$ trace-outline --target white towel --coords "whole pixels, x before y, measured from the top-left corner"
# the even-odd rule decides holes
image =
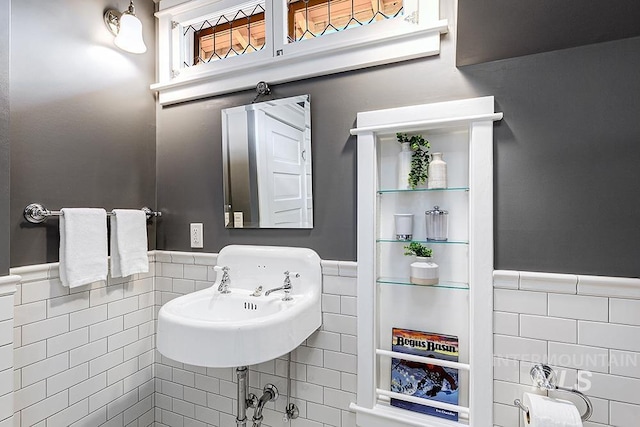
[[[106,279],[108,270],[107,253],[107,233],[106,210],[96,208],[66,208],[61,210],[62,214],[59,221],[60,233],[59,267],[62,284],[71,288]]]
[[[149,271],[147,241],[146,214],[141,210],[116,209],[112,211],[115,215],[111,217],[111,273],[112,277],[124,277],[138,273],[145,273]]]

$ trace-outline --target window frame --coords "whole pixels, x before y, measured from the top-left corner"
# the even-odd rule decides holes
[[[155,14],[158,19],[158,82],[151,85],[151,89],[157,91],[159,103],[165,105],[252,88],[260,81],[275,84],[439,54],[440,48],[440,35],[448,31],[448,21],[439,19],[439,0],[404,0],[404,16],[399,17],[310,39],[288,43],[287,6],[285,0],[264,0],[266,45],[262,50],[186,68],[182,68],[182,62],[194,52],[193,40],[183,36],[184,28],[208,18],[239,10],[237,0],[193,0],[173,5],[177,0],[161,0],[161,10]],[[251,0],[240,4],[242,8],[258,4],[261,0]]]

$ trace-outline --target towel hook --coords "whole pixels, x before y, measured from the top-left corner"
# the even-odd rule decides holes
[[[593,412],[593,407],[589,398],[577,389],[562,387],[556,384],[557,377],[555,371],[549,366],[545,364],[535,364],[530,371],[530,375],[534,385],[540,389],[548,391],[557,390],[572,393],[578,396],[585,402],[586,406],[585,413],[580,416],[583,422],[588,420],[591,416]],[[526,413],[527,421],[530,422],[530,415],[529,408],[523,405],[522,401],[519,399],[514,399],[514,406],[518,407]]]

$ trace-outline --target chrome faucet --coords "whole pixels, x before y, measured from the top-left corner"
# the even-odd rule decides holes
[[[299,278],[301,274],[297,273],[291,273],[288,271],[284,272],[285,276],[284,283],[282,287],[280,287],[268,290],[263,295],[267,296],[271,293],[277,291],[284,290],[285,296],[281,299],[284,301],[289,301],[293,299],[290,295],[292,289],[292,285],[290,275],[293,275],[294,278]]]
[[[215,269],[218,271],[222,270],[223,274],[218,289],[219,292],[223,294],[227,294],[231,292],[229,289],[229,285],[231,280],[228,273],[230,269],[227,265],[221,268],[217,266],[213,269]]]

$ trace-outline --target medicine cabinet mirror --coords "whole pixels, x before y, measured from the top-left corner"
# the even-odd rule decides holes
[[[310,98],[308,94],[289,98],[273,100],[230,108],[222,110],[222,133],[225,224],[226,228],[313,228],[311,137]]]

